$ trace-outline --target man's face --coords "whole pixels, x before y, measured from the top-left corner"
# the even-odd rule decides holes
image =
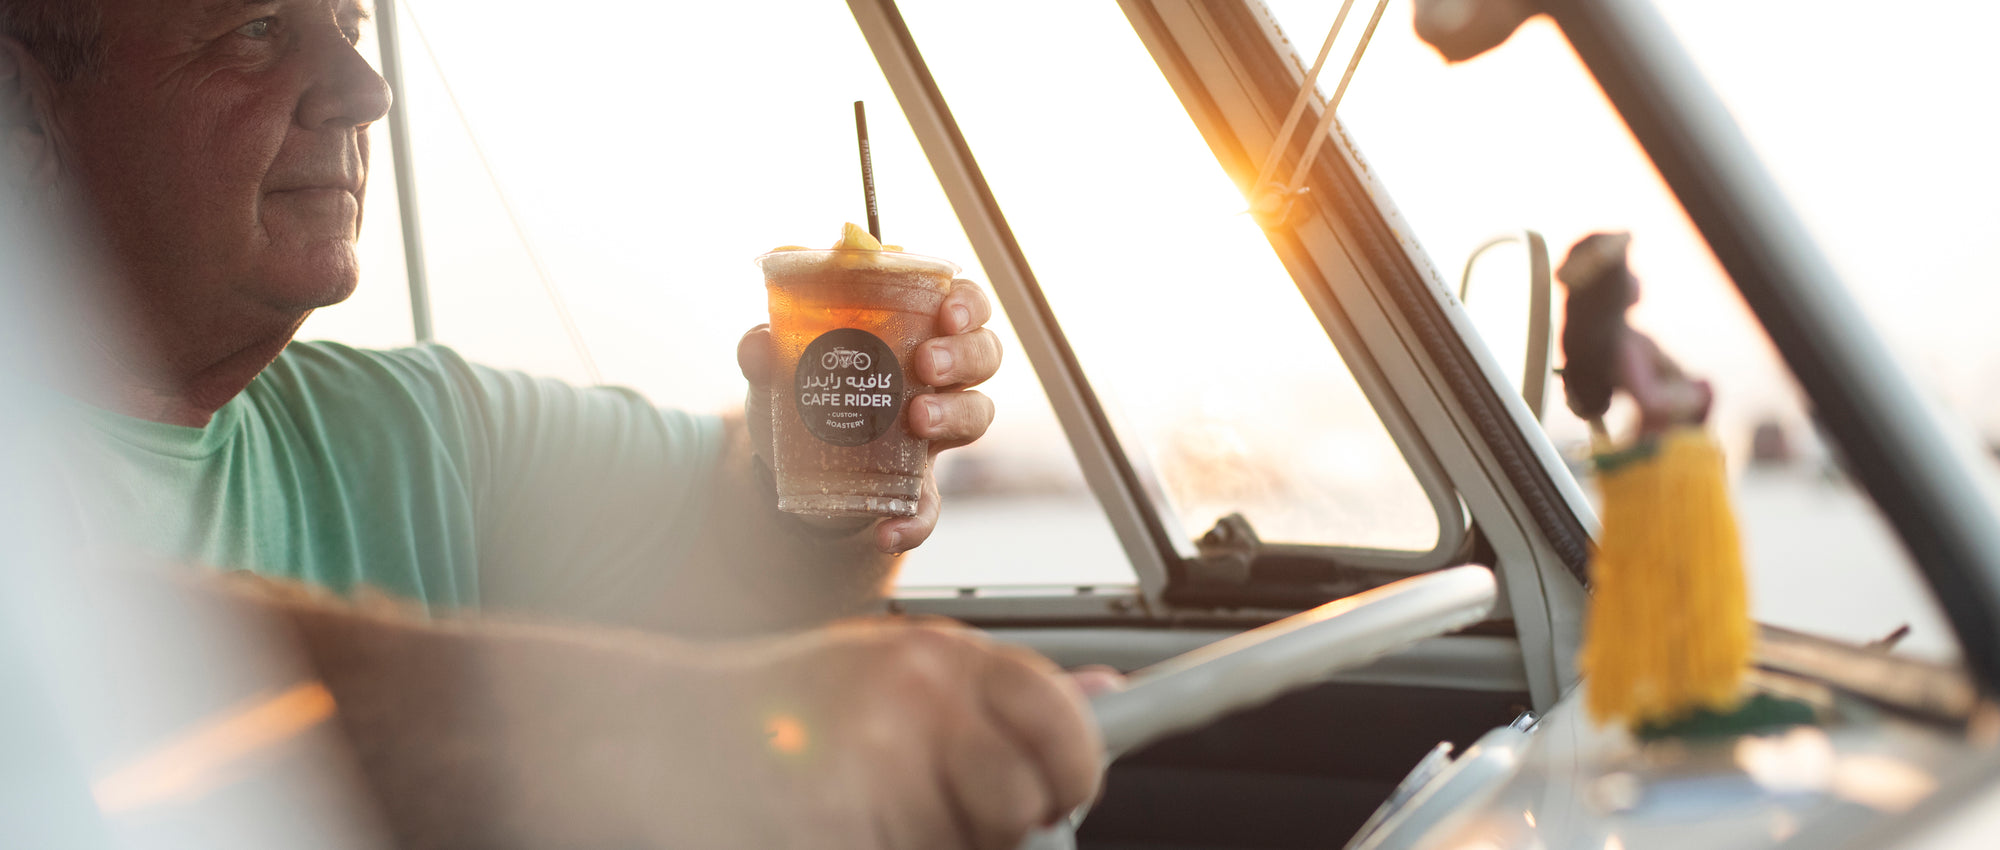
[[[297,318],[316,307],[339,302],[351,293],[359,275],[354,251],[368,162],[367,126],[387,113],[388,86],[353,48],[365,16],[352,0],[101,0],[106,54],[101,71],[58,85],[55,103],[57,140],[63,179],[89,204],[129,286],[125,304],[158,330],[195,334]]]

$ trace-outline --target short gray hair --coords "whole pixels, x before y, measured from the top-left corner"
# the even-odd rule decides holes
[[[0,34],[17,40],[45,66],[51,77],[58,81],[66,81],[95,70],[103,58],[101,10],[95,0],[0,0]]]

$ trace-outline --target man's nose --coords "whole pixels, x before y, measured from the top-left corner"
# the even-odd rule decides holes
[[[342,39],[323,48],[323,71],[301,100],[297,117],[301,126],[308,130],[365,125],[381,119],[388,113],[392,97],[388,84],[353,46]]]

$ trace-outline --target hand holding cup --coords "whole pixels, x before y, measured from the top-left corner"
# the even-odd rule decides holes
[[[751,385],[745,406],[754,448],[777,471],[781,507],[808,516],[888,516],[873,528],[878,549],[896,554],[924,542],[936,525],[940,500],[930,462],[938,452],[970,443],[985,433],[995,414],[990,399],[970,389],[995,375],[1002,357],[998,337],[983,326],[992,316],[991,302],[975,283],[948,278],[950,264],[900,253],[853,254],[799,250],[774,252],[763,257],[777,334],[769,324],[754,328],[739,342],[739,364]],[[874,302],[888,305],[886,324],[837,303],[855,278],[878,291]],[[880,270],[909,264],[913,273],[885,279]],[[905,284],[929,276],[935,281],[914,288]]]

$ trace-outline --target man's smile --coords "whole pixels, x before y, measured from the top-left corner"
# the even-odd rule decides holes
[[[342,187],[303,187],[295,189],[274,191],[266,194],[267,200],[281,200],[291,203],[315,207],[323,205],[343,207],[351,212],[358,211],[357,191]]]
[[[351,196],[357,196],[362,192],[363,180],[358,174],[351,176],[330,169],[325,173],[318,175],[297,177],[270,181],[270,186],[266,191],[267,196],[292,192],[335,191],[344,192]]]
[[[281,232],[310,238],[331,236],[350,241],[357,237],[361,204],[356,192],[344,187],[312,186],[266,193],[263,205],[266,228],[275,235]]]

